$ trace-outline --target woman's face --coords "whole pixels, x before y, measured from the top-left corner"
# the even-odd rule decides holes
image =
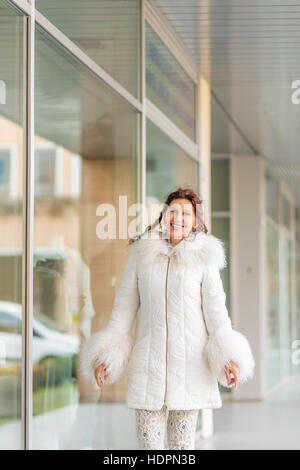
[[[169,205],[165,215],[165,219],[166,229],[171,243],[177,243],[184,238],[187,237],[193,227],[196,227],[196,217],[192,203],[187,199],[174,199]]]

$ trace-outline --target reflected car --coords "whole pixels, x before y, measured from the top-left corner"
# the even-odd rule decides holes
[[[10,362],[21,361],[22,353],[22,304],[11,302],[0,301],[0,367]],[[76,335],[57,331],[44,324],[40,320],[33,318],[33,338],[32,353],[33,363],[36,363],[45,357],[52,356],[70,356],[79,352],[80,340]]]

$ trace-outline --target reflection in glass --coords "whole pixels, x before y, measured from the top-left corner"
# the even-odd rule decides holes
[[[94,333],[104,327],[110,315],[114,299],[128,254],[126,239],[98,239],[96,231],[98,220],[97,209],[102,203],[112,204],[118,214],[119,195],[127,196],[128,207],[136,201],[137,117],[135,111],[61,47],[48,39],[38,27],[36,33],[35,152],[34,293],[33,388],[33,448],[74,449],[134,448],[134,429],[128,434],[128,411],[125,405],[126,375],[117,384],[107,385],[102,391],[95,391],[87,380],[81,376],[78,366],[80,346]],[[123,414],[127,432],[117,424]],[[107,412],[111,419],[103,419]],[[110,409],[111,403],[115,405],[114,410]]]
[[[282,194],[281,195],[281,208],[282,220],[282,224],[289,230],[291,230],[291,205],[288,199]]]
[[[37,9],[91,58],[133,95],[138,98],[138,56],[139,34],[140,0],[89,0],[88,4],[80,0],[36,0],[35,4]]]
[[[215,211],[230,211],[230,158],[213,158],[211,162],[212,185],[211,188],[212,210]]]
[[[9,7],[7,2],[0,1],[0,171],[0,215],[1,221],[0,250],[0,449],[19,449],[21,445],[21,371],[22,349],[22,218],[23,182],[22,178],[23,170],[23,52],[23,17],[18,15],[15,9]]]
[[[225,248],[226,252],[226,257],[229,261],[231,257],[230,252],[230,217],[216,217],[212,216],[212,228],[211,233],[215,236],[221,239],[224,243]],[[227,263],[227,265],[220,273],[222,280],[223,285],[226,296],[226,307],[228,311],[229,316],[231,317],[231,299],[230,292],[231,294],[230,275],[230,263]],[[232,393],[232,388],[223,387],[220,383],[219,386],[220,392],[228,394]],[[212,175],[212,182],[214,179],[214,172]]]
[[[300,244],[296,242],[295,251],[295,259],[296,257],[295,264],[296,276],[295,280],[296,284],[296,323],[295,334],[298,341],[296,344],[297,344],[297,349],[299,352],[300,326]],[[300,372],[300,362],[296,361],[299,363],[295,364],[294,365],[294,370],[296,370],[296,372]],[[297,357],[299,358],[299,354]]]
[[[287,376],[291,374],[292,370],[291,351],[292,325],[292,298],[291,267],[291,241],[285,237],[282,239],[282,271],[281,269],[282,277],[282,310],[281,314],[282,328],[282,367],[283,376]]]
[[[269,222],[267,220],[266,227],[266,298],[267,320],[266,356],[267,388],[272,388],[280,382],[280,315],[279,292],[279,241],[278,228]]]
[[[156,106],[185,133],[192,139],[195,140],[195,92],[196,88],[194,83],[149,24],[146,21],[146,94],[148,99]]]
[[[169,192],[173,191],[179,186],[189,187],[197,191],[198,185],[198,162],[188,155],[167,136],[155,125],[148,119],[146,131],[147,139],[147,170],[146,174],[147,180],[147,199],[148,203],[160,203],[164,201]]]
[[[279,207],[278,209],[279,201],[279,186],[277,181],[266,171],[265,176],[266,198],[266,213],[277,223],[278,223]]]

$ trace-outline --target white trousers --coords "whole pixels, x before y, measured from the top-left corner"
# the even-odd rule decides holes
[[[164,442],[165,438],[165,424],[167,408],[165,404],[161,410],[148,410],[136,409],[136,423],[137,433],[140,449],[145,450],[149,449],[156,450],[164,450],[165,446]],[[195,442],[195,434],[199,410],[168,410],[167,431],[168,449],[175,449],[194,450]]]

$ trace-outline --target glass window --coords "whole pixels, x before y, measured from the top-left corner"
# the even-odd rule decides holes
[[[138,83],[139,50],[140,0],[91,0],[87,2],[80,0],[35,0],[36,8],[50,21],[90,57],[134,96],[138,98],[139,89]]]
[[[297,206],[296,208],[295,213],[295,220],[296,238],[297,242],[300,243],[300,210]]]
[[[266,193],[266,210],[268,215],[276,222],[278,222],[278,210],[279,192],[278,183],[267,171],[265,175],[266,189],[265,187]]]
[[[230,217],[212,217],[212,233],[223,241],[225,246],[226,256],[228,262],[226,267],[220,272],[222,279],[224,288],[226,295],[226,306],[228,310],[229,316],[231,311],[230,298],[230,238]]]
[[[283,376],[287,376],[291,374],[292,370],[291,351],[292,327],[292,284],[291,267],[292,269],[291,260],[291,241],[285,237],[282,240],[281,254],[282,258],[282,267],[281,271],[282,277],[281,291],[282,297],[281,311],[282,339],[281,347],[282,355],[282,370]]]
[[[274,221],[278,223],[278,214],[279,192],[278,183],[267,171],[265,174],[265,180],[266,188],[265,186],[266,196],[266,212]]]
[[[266,224],[266,310],[267,308],[266,317],[267,321],[266,328],[266,372],[267,376],[266,379],[268,389],[272,388],[280,382],[280,309],[279,286],[279,240],[278,229],[272,224],[267,221]]]
[[[56,168],[56,148],[41,149],[37,148],[35,150],[35,195],[54,195],[56,187],[56,175],[57,177]]]
[[[211,185],[212,211],[230,211],[230,161],[227,157],[227,159],[211,159]]]
[[[195,140],[195,90],[196,88],[194,83],[148,23],[146,23],[146,96],[156,106],[184,132],[192,139]]]
[[[281,208],[281,212],[282,216],[281,221],[284,226],[289,230],[291,230],[291,205],[288,199],[282,194],[281,195],[281,204],[282,202]]]
[[[11,176],[11,159],[10,150],[8,149],[0,149],[0,193],[6,195],[10,194],[9,193],[10,182]]]
[[[22,327],[22,323],[21,318],[19,318],[12,314],[3,311],[1,312],[0,313],[0,328],[1,332],[16,333],[20,331]]]
[[[36,31],[35,156],[37,161],[35,179],[34,266],[33,411],[33,449],[126,449],[135,446],[134,422],[125,401],[127,379],[125,374],[117,383],[108,385],[99,393],[80,373],[78,366],[78,350],[92,334],[105,327],[111,313],[113,303],[128,255],[127,246],[128,239],[100,239],[97,234],[97,225],[102,218],[96,212],[102,204],[110,204],[118,216],[119,196],[126,196],[128,207],[136,202],[137,148],[137,114],[128,104],[48,36],[38,27]],[[126,424],[126,429],[119,426],[120,420]],[[47,198],[40,197],[41,193],[48,194]]]
[[[22,240],[23,216],[22,211],[23,195],[22,179],[24,158],[23,147],[23,58],[23,17],[6,2],[0,1],[0,150],[0,223],[1,227],[0,244],[0,449],[21,449],[21,382],[22,346]]]
[[[295,253],[296,261],[295,265],[296,275],[296,323],[295,334],[297,339],[299,340],[300,338],[300,246],[297,242],[295,249]],[[299,373],[300,371],[300,362],[299,364],[295,364],[295,367]],[[298,351],[299,346],[299,344],[297,347]]]
[[[147,201],[151,203],[163,203],[168,193],[176,189],[178,185],[190,187],[197,191],[198,183],[198,162],[188,155],[179,147],[155,125],[149,120],[147,120],[146,136],[147,154],[147,171],[146,175],[147,187]]]
[[[226,307],[228,311],[229,316],[231,317],[231,312],[230,291],[231,287],[230,282],[230,217],[212,217],[212,229],[211,233],[215,236],[221,239],[224,243],[225,248],[226,252],[226,257],[228,261],[227,266],[222,270],[220,272],[224,289],[226,296]],[[223,386],[219,384],[219,388],[222,393],[231,393],[232,389]]]

